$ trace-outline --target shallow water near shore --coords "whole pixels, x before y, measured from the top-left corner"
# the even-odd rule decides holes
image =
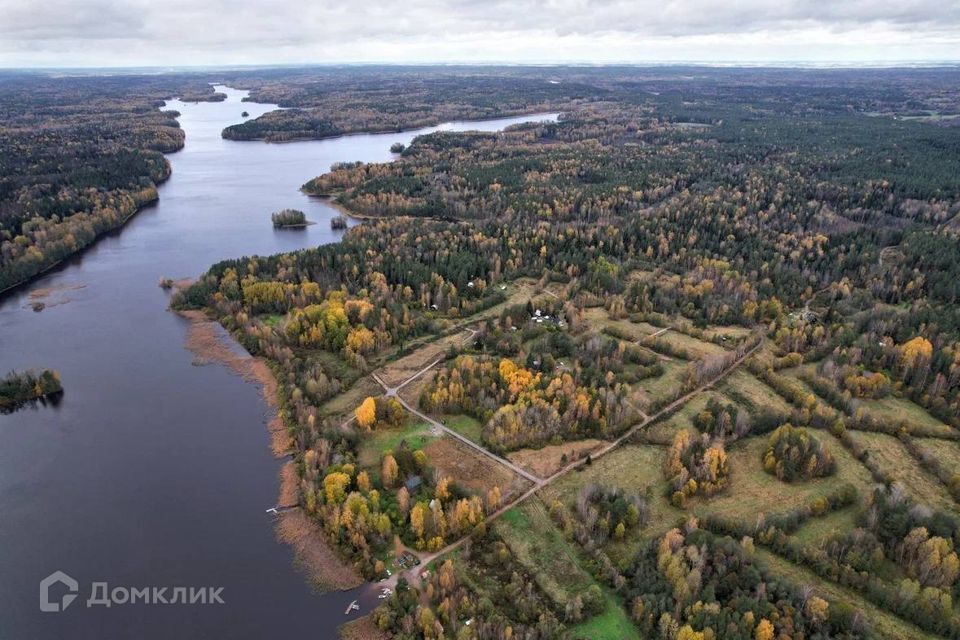
[[[187,135],[185,149],[169,156],[174,174],[160,189],[160,202],[138,213],[127,225],[46,276],[0,300],[0,370],[48,367],[60,371],[66,392],[59,403],[35,406],[0,417],[0,638],[232,637],[259,638],[294,632],[333,638],[335,626],[368,611],[379,602],[369,588],[318,595],[295,565],[292,550],[276,540],[273,523],[265,509],[276,505],[281,462],[272,456],[266,422],[272,416],[257,387],[216,364],[197,366],[185,343],[189,321],[167,310],[168,294],[157,285],[161,277],[194,277],[218,260],[254,254],[271,254],[336,241],[344,232],[330,230],[333,207],[299,193],[299,186],[338,161],[387,161],[392,142],[408,143],[419,131],[278,144],[224,141],[219,131],[240,120],[243,110],[255,117],[276,106],[240,102],[245,92],[220,87],[229,97],[224,103],[170,103]],[[169,587],[220,587],[225,604],[86,606],[94,581],[117,587]],[[80,582],[78,598],[62,613],[39,612],[39,581],[59,569]],[[269,213],[282,208],[301,208],[315,224],[296,230],[273,230]],[[62,301],[35,313],[30,306],[30,292],[43,289],[67,292]],[[456,123],[442,128],[498,130],[510,124],[544,117],[518,117],[478,123]],[[344,616],[347,604],[359,597],[360,612]]]

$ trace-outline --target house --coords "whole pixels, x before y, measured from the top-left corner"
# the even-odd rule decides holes
[[[415,475],[408,478],[405,482],[405,487],[411,494],[415,492],[422,484],[422,479],[419,475]]]

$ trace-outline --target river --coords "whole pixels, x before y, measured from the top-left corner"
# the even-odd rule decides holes
[[[48,367],[60,371],[66,392],[59,402],[0,416],[0,638],[260,638],[297,632],[330,639],[356,592],[317,595],[294,564],[292,550],[275,540],[272,520],[264,510],[276,503],[280,462],[271,456],[265,424],[269,411],[256,388],[218,365],[196,366],[184,345],[188,322],[167,310],[168,295],[157,285],[161,277],[194,277],[220,259],[281,252],[336,241],[341,233],[329,228],[334,209],[299,192],[300,185],[338,161],[388,161],[390,145],[432,130],[497,130],[532,117],[449,124],[417,131],[276,144],[223,141],[220,130],[239,121],[245,109],[253,118],[278,107],[241,101],[247,92],[219,87],[229,98],[225,102],[189,104],[170,100],[186,133],[186,148],[170,156],[173,176],[159,188],[160,202],[138,213],[128,224],[42,278],[0,300],[0,366],[2,370]],[[174,586],[221,588],[225,604],[86,606],[94,581],[117,587],[166,587],[169,600]],[[78,598],[62,612],[39,612],[39,581],[59,569],[80,582]],[[301,209],[317,224],[298,230],[273,230],[268,214],[287,207]],[[378,601],[362,588],[362,614]],[[46,308],[37,314],[30,305],[43,290]],[[54,600],[66,588],[55,587]]]

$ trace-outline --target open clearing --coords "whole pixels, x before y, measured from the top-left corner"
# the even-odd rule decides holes
[[[896,437],[880,433],[860,432],[850,432],[853,438],[867,449],[870,457],[879,465],[881,469],[903,485],[915,499],[933,508],[951,512],[957,512],[957,505],[950,496],[947,490],[937,478],[923,469]]]
[[[762,456],[767,447],[768,437],[760,436],[739,441],[727,449],[731,472],[729,484],[725,491],[710,498],[698,498],[689,504],[695,513],[713,513],[729,519],[752,522],[760,513],[771,514],[788,511],[808,503],[817,497],[831,493],[846,483],[853,484],[863,496],[869,492],[874,483],[869,471],[851,456],[830,433],[818,431],[813,434],[833,455],[837,464],[837,470],[833,475],[802,482],[786,483],[763,471]]]
[[[483,425],[476,419],[471,416],[460,414],[458,415],[445,415],[440,417],[439,421],[452,430],[480,445],[481,440]]]
[[[446,435],[429,442],[424,448],[430,466],[437,470],[442,475],[450,476],[461,486],[483,497],[487,491],[495,486],[500,488],[505,503],[512,496],[529,488],[530,483],[500,463],[476,451],[467,445]]]
[[[539,478],[547,478],[561,469],[564,465],[562,458],[566,453],[568,463],[577,460],[585,456],[605,443],[605,441],[594,439],[567,442],[559,445],[549,445],[539,449],[522,449],[509,453],[506,457],[513,463]]]
[[[949,469],[960,471],[960,442],[950,441],[932,438],[914,438],[914,440],[923,450],[927,452],[939,461],[941,465]]]
[[[723,354],[728,351],[720,346],[714,343],[701,340],[674,330],[670,330],[658,336],[658,340],[666,342],[675,348],[686,351],[690,359],[700,359],[706,356],[713,355]]]
[[[603,589],[606,603],[606,607],[602,613],[593,617],[586,621],[569,628],[571,635],[578,640],[640,640],[639,632],[614,594],[607,589]]]
[[[801,587],[812,586],[815,593],[828,599],[846,603],[864,615],[870,626],[879,637],[895,640],[902,640],[906,638],[933,640],[938,637],[927,633],[902,619],[875,606],[852,590],[823,579],[810,570],[792,563],[781,557],[758,547],[756,551],[757,556],[767,567],[772,574],[781,576]]]
[[[398,429],[385,429],[365,434],[359,448],[358,460],[360,467],[379,477],[381,457],[387,450],[395,450],[404,439],[412,449],[424,448],[424,446],[438,437],[432,433],[432,426],[428,423],[413,419],[408,419],[406,424]]]
[[[692,421],[697,414],[705,410],[710,399],[714,398],[725,405],[732,402],[721,394],[710,391],[699,394],[681,407],[678,411],[666,419],[662,419],[640,432],[639,437],[645,442],[656,444],[671,445],[677,432],[683,429],[692,428]]]
[[[450,336],[446,336],[417,348],[412,352],[385,365],[376,371],[377,375],[390,387],[396,387],[424,368],[444,356],[451,345],[460,345],[470,334],[465,331],[459,331]]]
[[[335,396],[320,407],[321,415],[326,416],[336,416],[349,417],[367,396],[379,396],[382,392],[381,387],[369,376],[364,376],[356,381],[349,389]]]
[[[661,470],[664,451],[662,447],[651,445],[623,445],[589,465],[580,467],[581,470],[562,477],[543,490],[544,501],[549,504],[558,499],[569,507],[574,505],[579,488],[588,483],[595,483],[608,487],[618,487],[645,495],[649,487],[648,503],[650,510],[649,525],[640,531],[638,539],[660,534],[672,528],[678,520],[684,517],[685,511],[672,506],[664,495],[666,483]]]
[[[729,374],[715,387],[732,399],[747,405],[748,412],[753,413],[767,409],[771,409],[783,413],[791,412],[791,406],[769,386],[741,367]]]
[[[675,359],[659,363],[664,367],[664,373],[659,377],[645,379],[632,386],[630,400],[645,410],[654,401],[670,397],[682,386],[686,376],[687,362]]]
[[[555,604],[562,609],[569,599],[587,590],[595,581],[581,565],[576,553],[550,519],[545,507],[539,500],[530,500],[506,513],[494,525],[496,531],[509,547],[514,556],[533,576],[538,585]]]
[[[852,531],[856,526],[857,509],[848,507],[837,511],[834,511],[821,517],[813,517],[806,521],[793,535],[797,541],[808,547],[816,548],[821,546],[824,542],[836,533],[846,533]]]
[[[859,400],[859,405],[875,416],[894,423],[905,422],[909,424],[920,432],[933,435],[956,435],[956,431],[949,426],[937,420],[921,407],[908,399],[889,396],[876,400]]]
[[[398,393],[400,397],[414,406],[418,406],[420,397],[423,390],[435,377],[437,373],[437,369],[443,365],[439,365],[426,372],[401,388]]]

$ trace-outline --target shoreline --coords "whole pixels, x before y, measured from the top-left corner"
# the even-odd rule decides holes
[[[559,119],[563,112],[550,110],[546,111],[535,110],[474,118],[466,118],[454,120],[438,121],[432,123],[400,128],[399,132],[395,127],[386,127],[382,129],[365,129],[320,136],[298,136],[281,140],[271,140],[264,136],[254,137],[229,137],[221,135],[222,139],[234,142],[257,142],[269,144],[282,144],[329,140],[333,139],[367,135],[382,135],[399,134],[451,124],[466,123],[480,123],[513,118],[519,118],[531,116],[555,116]],[[284,107],[278,104],[274,111],[295,109],[298,107]],[[249,102],[255,104],[275,104],[273,103],[262,103],[255,100],[242,99],[241,102]]]
[[[313,586],[321,592],[344,591],[358,587],[366,583],[353,566],[343,559],[337,550],[329,544],[319,524],[307,516],[299,507],[299,480],[294,462],[289,460],[278,470],[278,508],[287,508],[277,517],[274,529],[277,540],[290,546],[294,553],[296,565],[302,569]],[[221,325],[199,310],[175,311],[189,323],[185,347],[194,355],[193,365],[200,366],[215,363],[220,364],[244,380],[258,385],[262,396],[272,414],[266,422],[271,451],[278,460],[291,456],[293,447],[279,412],[277,397],[278,384],[272,370],[262,358],[255,357],[246,352],[238,353],[239,344],[226,342],[231,337]]]
[[[159,201],[159,190],[156,197],[135,206],[132,212],[119,221],[118,224],[97,234],[88,244],[61,258],[39,271],[18,282],[10,285],[0,291],[0,302],[9,295],[13,295],[19,289],[27,286],[45,276],[56,271],[60,267],[65,267],[70,260],[81,257],[87,250],[91,248],[107,235],[120,231],[139,213],[146,208],[156,205]],[[170,170],[166,176],[159,182],[153,183],[156,190],[172,176],[172,167],[168,160],[164,157]]]

